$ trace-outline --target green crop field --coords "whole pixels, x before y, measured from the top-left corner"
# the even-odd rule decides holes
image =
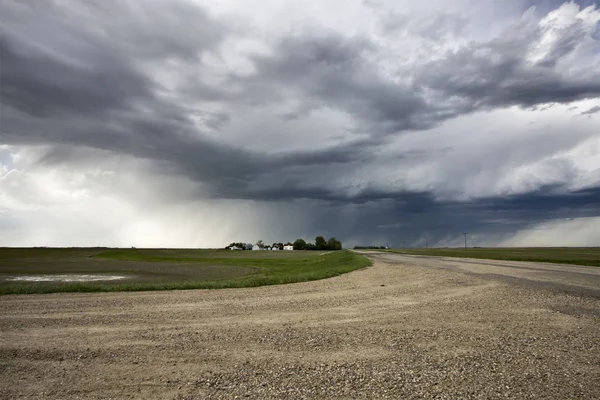
[[[570,264],[600,267],[600,248],[595,247],[593,248],[466,248],[445,248],[423,249],[398,249],[382,250],[385,251],[406,254],[436,256],[502,260],[543,262],[552,263]]]
[[[346,250],[330,252],[281,251],[277,252],[182,249],[30,248],[0,248],[0,294],[12,294],[68,292],[125,291],[230,288],[248,287],[299,282],[327,278],[368,266],[371,262],[365,257]]]

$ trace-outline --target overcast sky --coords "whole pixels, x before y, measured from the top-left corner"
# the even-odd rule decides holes
[[[0,246],[117,246],[214,247],[237,241],[286,241],[302,237],[312,241],[316,235],[335,236],[346,245],[379,244],[410,246],[462,246],[462,232],[470,232],[470,246],[600,246],[600,7],[596,1],[514,0],[326,0],[322,1],[170,0],[0,0],[1,119],[0,124]]]

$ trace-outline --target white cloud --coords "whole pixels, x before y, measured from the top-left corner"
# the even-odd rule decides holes
[[[600,151],[598,147],[600,127],[600,118],[574,118],[576,111],[569,111],[567,106],[556,105],[544,110],[525,110],[514,107],[462,116],[433,129],[399,136],[381,150],[380,161],[365,165],[354,175],[370,177],[380,189],[396,185],[396,189],[430,190],[442,199],[471,199],[527,193],[552,184],[566,185],[575,190],[598,183],[591,175],[597,174]],[[584,109],[594,102],[582,101],[575,104]],[[407,158],[393,158],[404,153]]]
[[[262,238],[266,242],[294,240],[297,234],[307,232],[307,238],[314,234],[305,221],[306,204],[288,203],[264,203],[248,200],[202,199],[202,193],[188,189],[194,183],[176,176],[156,176],[144,165],[148,161],[120,158],[119,169],[114,169],[115,161],[109,153],[93,154],[98,161],[89,164],[84,161],[74,169],[72,164],[48,166],[35,163],[47,151],[43,148],[5,146],[4,150],[14,161],[12,168],[2,165],[3,173],[0,177],[0,243],[4,246],[72,246],[163,247],[221,247],[233,241],[255,241]]]
[[[579,218],[563,220],[545,222],[519,232],[501,243],[501,246],[538,247],[536,246],[549,247],[577,246],[584,247],[595,247],[600,246],[600,217],[592,218]]]

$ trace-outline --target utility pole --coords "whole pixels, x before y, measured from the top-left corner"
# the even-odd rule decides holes
[[[467,247],[467,237],[469,234],[468,232],[464,232],[463,234],[465,238],[465,250]]]
[[[428,249],[428,239],[429,238],[425,237],[426,243],[426,249]]]

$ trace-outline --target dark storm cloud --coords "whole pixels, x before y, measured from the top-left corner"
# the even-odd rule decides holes
[[[205,66],[203,55],[219,57],[218,48],[234,30],[199,7],[185,2],[69,2],[66,8],[58,2],[3,2],[0,6],[0,31],[2,124],[0,142],[10,144],[42,144],[51,146],[44,162],[68,162],[81,156],[75,149],[83,146],[150,160],[167,173],[183,174],[193,181],[210,186],[204,197],[280,202],[301,199],[323,202],[338,207],[365,207],[353,230],[389,230],[396,226],[415,231],[429,230],[441,238],[445,231],[456,229],[476,230],[491,220],[522,221],[523,226],[559,214],[595,215],[592,194],[525,194],[514,198],[478,200],[465,203],[436,200],[434,186],[426,191],[409,188],[387,189],[367,183],[363,189],[343,191],[331,183],[365,163],[382,161],[375,151],[391,137],[404,132],[430,129],[449,119],[476,111],[515,106],[527,108],[553,103],[565,103],[600,96],[600,74],[593,68],[573,75],[559,68],[560,61],[571,55],[587,34],[579,24],[565,30],[547,54],[534,64],[525,59],[528,46],[542,35],[538,27],[520,23],[490,42],[475,42],[438,56],[435,61],[420,60],[416,67],[401,67],[384,75],[375,60],[382,50],[375,40],[365,37],[350,37],[324,30],[287,35],[277,41],[269,53],[250,57],[254,71],[250,74],[224,73],[219,86],[202,81]],[[325,149],[277,152],[247,151],[210,136],[193,122],[194,112],[207,118],[207,128],[220,131],[245,108],[277,105],[291,98],[298,106],[281,115],[286,119],[301,119],[315,109],[326,108],[343,111],[355,121],[352,131],[367,138]],[[437,35],[461,33],[461,16],[441,14],[419,27],[421,36],[433,41]],[[164,86],[155,74],[181,71],[172,65],[180,65],[189,81],[174,89]],[[225,105],[220,111],[188,109],[187,102]],[[412,157],[409,150],[393,157]],[[583,114],[593,114],[598,106]]]
[[[358,144],[324,151],[300,152],[266,157],[262,154],[237,149],[206,138],[191,122],[185,108],[160,98],[161,87],[139,68],[138,61],[151,62],[172,56],[190,59],[213,46],[224,36],[224,26],[209,19],[199,8],[176,3],[162,3],[162,9],[148,12],[118,7],[113,3],[92,3],[94,9],[77,14],[91,19],[79,21],[81,31],[77,32],[70,18],[72,12],[46,3],[33,6],[9,5],[5,17],[16,18],[21,23],[16,27],[8,24],[0,41],[2,57],[2,142],[12,144],[54,144],[62,146],[53,150],[44,160],[67,160],[78,155],[70,146],[88,146],[149,159],[168,161],[172,167],[194,179],[213,183],[217,196],[248,197],[249,193],[245,191],[250,179],[261,173],[284,166],[345,162],[357,155]],[[199,35],[195,42],[178,33],[181,29],[160,29],[167,15],[184,24],[199,24],[206,35]],[[210,114],[209,126],[218,127],[231,118],[226,112]],[[88,22],[108,35],[93,35],[83,28]],[[54,35],[37,36],[34,28],[38,23]],[[201,89],[196,98],[205,96],[212,100],[219,96]],[[323,62],[335,63],[335,55],[323,53]],[[349,50],[345,56],[354,56]]]
[[[366,38],[350,38],[327,32],[319,34],[309,33],[303,36],[287,37],[280,42],[271,56],[256,57],[255,62],[258,73],[244,81],[252,98],[263,93],[275,94],[281,98],[288,96],[301,96],[315,107],[325,104],[340,108],[358,118],[364,131],[376,136],[410,130],[427,129],[456,116],[479,110],[515,106],[529,108],[550,103],[566,103],[600,96],[600,73],[592,69],[576,74],[567,73],[557,68],[557,62],[572,54],[587,34],[581,22],[564,30],[546,54],[534,64],[526,59],[529,46],[543,34],[540,29],[521,22],[505,32],[502,36],[488,42],[471,44],[456,51],[448,52],[438,60],[426,63],[415,71],[398,70],[398,81],[377,74],[377,67],[368,61],[370,54],[378,47]],[[410,83],[400,83],[408,76]]]
[[[208,139],[195,129],[182,109],[159,98],[157,84],[137,69],[131,56],[111,47],[111,43],[94,42],[93,60],[85,59],[90,65],[82,66],[39,46],[29,46],[24,38],[7,36],[0,44],[3,53],[2,88],[3,118],[2,138],[4,143],[54,144],[62,146],[54,149],[43,159],[47,162],[66,162],[79,154],[72,146],[88,146],[149,159],[168,162],[167,167],[201,182],[212,183],[212,196],[219,198],[248,198],[276,200],[275,193],[281,198],[289,198],[294,195],[307,198],[315,198],[318,192],[298,187],[262,193],[250,181],[255,177],[266,172],[296,165],[315,165],[347,162],[360,156],[358,148],[364,153],[369,144],[355,144],[322,151],[298,152],[267,157],[261,154],[237,149]],[[213,123],[217,125],[231,117],[224,113],[218,113]],[[56,23],[58,32],[65,27]],[[180,45],[177,55],[182,52]]]
[[[252,98],[258,93],[276,93],[279,97],[296,96],[306,99],[314,108],[325,105],[339,108],[358,118],[363,123],[362,130],[372,135],[379,135],[414,129],[424,129],[430,127],[436,122],[436,115],[442,112],[436,105],[427,103],[420,92],[412,85],[393,82],[380,76],[375,68],[366,59],[377,47],[366,38],[348,38],[332,32],[325,32],[317,35],[308,33],[304,36],[285,37],[277,46],[272,56],[257,56],[254,60],[258,73],[243,81],[250,90]]]
[[[53,144],[64,146],[86,146],[130,154],[134,156],[182,163],[182,169],[201,178],[209,174],[218,178],[225,175],[238,174],[247,167],[228,168],[229,163],[211,172],[211,165],[225,164],[224,160],[235,158],[242,164],[252,156],[208,140],[197,134],[184,108],[160,97],[161,87],[142,71],[143,63],[158,62],[169,57],[196,59],[223,37],[222,26],[208,18],[201,9],[180,2],[152,4],[160,7],[143,9],[115,2],[86,3],[92,9],[74,10],[59,7],[52,3],[5,4],[7,23],[3,27],[0,49],[2,56],[2,138],[4,143]],[[217,125],[229,116],[218,113],[211,123]],[[183,22],[201,29],[178,29]],[[72,25],[75,16],[80,17],[77,27]],[[11,17],[19,21],[19,26],[7,20]],[[97,29],[86,31],[88,23]],[[80,2],[69,5],[84,7]]]
[[[547,221],[600,216],[600,187],[592,188],[571,193],[565,192],[560,193],[558,187],[547,187],[530,193],[506,197],[485,198],[467,202],[445,201],[436,201],[432,196],[425,193],[408,195],[400,193],[395,197],[387,195],[387,200],[365,206],[360,218],[352,222],[349,231],[362,233],[365,237],[384,238],[389,246],[425,246],[424,237],[428,237],[429,246],[444,245],[456,245],[462,243],[462,232],[469,232],[471,236],[471,245],[477,245],[495,235],[502,236],[521,230],[530,228]],[[329,221],[322,221],[324,228]],[[381,245],[386,243],[371,243]]]
[[[206,139],[192,123],[184,107],[160,97],[161,87],[141,68],[169,57],[195,61],[201,67],[200,55],[214,48],[227,34],[227,27],[209,17],[201,8],[182,2],[158,2],[144,8],[112,2],[77,3],[75,10],[66,10],[51,2],[3,6],[6,22],[0,47],[3,54],[2,103],[28,116],[23,118],[5,110],[4,141],[10,143],[52,142],[97,147],[147,158],[168,159],[195,179],[238,177],[250,178],[275,166],[326,162],[345,162],[360,159],[364,142],[333,150],[288,154],[280,157],[242,151]],[[373,136],[429,128],[449,118],[478,109],[512,105],[533,106],[550,102],[566,102],[600,95],[600,77],[594,71],[568,78],[552,68],[557,60],[570,53],[582,33],[576,29],[566,35],[539,65],[528,67],[523,59],[524,48],[536,34],[523,29],[509,37],[467,47],[415,71],[411,84],[384,78],[368,60],[378,46],[367,38],[348,38],[332,32],[289,36],[281,40],[270,56],[254,56],[256,73],[249,77],[231,76],[221,91],[196,82],[195,99],[227,98],[228,86],[241,85],[242,95],[228,103],[232,110],[218,113],[208,125],[218,128],[229,120],[236,107],[245,104],[274,104],[286,97],[297,99],[304,110],[325,106],[342,109],[357,119],[356,131]],[[431,90],[438,92],[438,99],[430,96]]]
[[[158,136],[166,137],[173,132],[157,125],[157,121],[166,120],[189,130],[188,118],[177,106],[159,97],[160,86],[141,70],[143,66],[169,58],[195,59],[222,38],[222,30],[219,24],[210,20],[201,9],[177,2],[169,3],[153,3],[154,7],[138,8],[133,3],[109,1],[105,2],[69,3],[62,7],[53,2],[4,3],[2,7],[3,22],[0,49],[2,56],[2,102],[5,122],[2,133],[8,142],[68,142],[78,135],[77,145],[113,144],[115,151],[123,150],[122,142],[138,141],[143,142]],[[46,129],[25,130],[23,125],[30,125],[33,120],[49,125]],[[184,21],[202,29],[176,29]],[[102,140],[103,133],[94,131],[99,124],[108,140]],[[80,122],[74,126],[61,126],[63,122]],[[60,128],[53,131],[52,126],[55,122]],[[19,119],[22,112],[26,116]]]
[[[122,59],[109,53],[97,53],[92,68],[83,68],[68,61],[53,56],[49,50],[45,52],[6,37],[0,40],[0,52],[2,56],[2,102],[34,118],[63,117],[68,118],[78,114],[94,118],[112,110],[121,110],[130,108],[133,100],[152,96],[149,82],[130,68]]]

